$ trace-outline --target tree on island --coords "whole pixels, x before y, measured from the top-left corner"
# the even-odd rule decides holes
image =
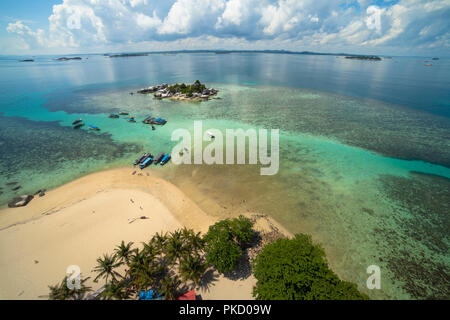
[[[364,300],[369,298],[364,294],[359,292],[355,284],[340,280],[329,268],[325,256],[324,250],[318,245],[313,244],[310,236],[301,234],[297,234],[293,239],[278,239],[277,241],[267,245],[257,257],[254,263],[253,269],[253,273],[258,282],[253,291],[254,298],[261,300]]]
[[[197,287],[201,279],[208,267],[208,265],[201,256],[195,255],[197,256],[191,256],[189,253],[182,258],[180,265],[180,274],[183,280],[186,281],[191,280]]]
[[[58,284],[48,287],[50,291],[48,296],[49,300],[82,300],[86,294],[91,291],[91,287],[86,287],[85,283],[90,277],[82,279],[80,276],[80,286],[78,289],[75,285],[74,288],[68,288],[67,285],[69,279],[66,275],[62,281]]]
[[[208,233],[204,236],[206,257],[207,261],[215,267],[221,273],[232,271],[236,266],[243,253],[243,249],[250,241],[253,238],[254,234],[251,221],[243,216],[240,216],[239,218],[223,220],[209,227]]]
[[[116,257],[120,260],[120,262],[128,264],[132,256],[134,251],[131,248],[133,244],[133,242],[130,242],[126,244],[125,243],[123,240],[120,245],[116,247],[115,252]]]
[[[98,274],[94,280],[94,282],[98,282],[99,277],[100,278],[104,278],[106,283],[108,283],[108,278],[112,278],[112,281],[117,281],[118,276],[120,278],[121,276],[115,269],[122,265],[123,264],[120,260],[119,262],[116,255],[109,255],[105,254],[104,253],[103,258],[98,258],[97,261],[97,265],[94,269],[93,271],[97,272]]]

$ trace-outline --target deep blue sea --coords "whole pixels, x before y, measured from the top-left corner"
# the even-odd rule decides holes
[[[33,62],[19,62],[23,57],[0,57],[0,204],[4,206],[13,195],[32,193],[43,188],[50,189],[97,170],[127,165],[145,150],[170,151],[174,143],[170,141],[172,130],[179,128],[192,129],[194,120],[203,120],[205,127],[221,129],[234,128],[280,128],[280,170],[276,176],[261,176],[254,166],[187,165],[158,168],[158,173],[179,187],[208,213],[223,217],[249,211],[270,214],[291,231],[308,233],[325,248],[330,264],[340,277],[353,282],[373,298],[450,298],[450,67],[450,59],[433,60],[429,57],[395,57],[378,61],[361,61],[332,56],[256,53],[177,53],[113,59],[103,55],[81,55],[82,60],[56,61],[54,56],[36,56]],[[182,82],[191,83],[197,79],[219,90],[218,99],[197,103],[178,101],[155,100],[150,96],[129,93],[153,84]],[[366,267],[375,264],[382,268],[382,289],[375,291],[366,289]],[[167,118],[168,124],[153,131],[139,121],[150,114]],[[78,118],[100,127],[100,133],[73,129],[71,122]],[[138,123],[130,123],[122,119],[109,119],[107,114],[126,110],[136,117]],[[214,202],[214,207],[202,200],[206,197]]]

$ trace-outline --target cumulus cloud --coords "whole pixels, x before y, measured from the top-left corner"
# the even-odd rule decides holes
[[[449,48],[449,32],[450,0],[411,0],[379,1],[361,0],[182,0],[64,0],[61,4],[53,6],[53,11],[49,18],[48,30],[32,30],[22,20],[9,24],[7,31],[17,36],[27,43],[30,49],[39,48],[77,48],[82,49],[121,46],[139,47],[140,43],[180,44],[191,39],[202,39],[201,43],[209,43],[212,48],[222,44],[233,44],[255,48],[259,45],[266,44],[271,48],[283,45],[288,49],[333,48],[350,46],[353,50],[389,47]]]

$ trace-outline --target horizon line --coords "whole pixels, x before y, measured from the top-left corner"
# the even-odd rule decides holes
[[[102,55],[108,56],[111,55],[127,55],[125,54],[134,55],[158,54],[165,53],[215,53],[219,52],[230,53],[262,53],[285,54],[310,55],[346,56],[368,56],[391,57],[438,57],[432,55],[428,56],[414,55],[398,55],[376,54],[366,54],[348,53],[342,52],[338,53],[328,52],[304,51],[295,51],[280,49],[181,49],[177,50],[170,50],[148,51],[133,51],[111,52],[105,52],[101,53],[97,52],[89,53],[77,53],[57,54],[53,53],[45,54],[0,54],[0,56],[30,56],[34,57],[45,56],[71,56]],[[443,56],[443,58],[448,58],[448,56]]]

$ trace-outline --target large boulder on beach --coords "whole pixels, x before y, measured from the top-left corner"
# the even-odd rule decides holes
[[[24,196],[19,196],[14,198],[8,203],[8,207],[10,208],[14,208],[26,206],[34,197],[33,195],[22,195]]]

